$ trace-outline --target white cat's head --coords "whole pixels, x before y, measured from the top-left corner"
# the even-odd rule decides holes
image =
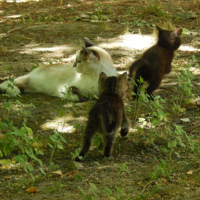
[[[109,75],[114,75],[113,72],[113,71],[117,71],[116,70],[113,66],[112,58],[110,56],[106,51],[99,47],[95,46],[90,41],[89,45],[87,40],[87,44],[85,40],[85,46],[87,47],[82,47],[82,50],[81,50],[77,53],[76,60],[74,64],[74,67],[76,67],[76,71],[83,74],[98,75],[103,71],[107,74]],[[110,73],[109,71],[111,71],[111,74]]]

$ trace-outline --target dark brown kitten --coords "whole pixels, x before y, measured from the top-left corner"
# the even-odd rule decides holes
[[[153,94],[152,96],[153,91],[157,89],[159,86],[163,78],[163,76],[171,71],[171,63],[174,56],[174,51],[178,49],[181,44],[181,39],[180,37],[182,33],[182,29],[178,29],[174,31],[170,31],[164,30],[158,27],[157,26],[158,32],[158,40],[157,44],[153,46],[146,51],[141,58],[135,61],[131,66],[129,70],[129,78],[132,78],[133,74],[133,71],[136,70],[136,74],[134,79],[137,86],[135,86],[133,92],[134,90],[135,95],[132,95],[136,98],[138,98],[139,89],[141,85],[139,81],[142,76],[143,80],[149,82],[149,85],[147,89],[146,88],[146,93],[150,96],[149,99],[153,100]]]
[[[83,146],[79,156],[82,156],[84,158],[90,147],[91,143],[93,137],[96,132],[100,133],[103,137],[105,145],[104,154],[105,157],[109,157],[111,154],[113,145],[115,138],[119,131],[122,137],[124,137],[128,134],[129,128],[129,121],[125,113],[123,99],[125,95],[128,88],[127,80],[127,73],[122,74],[117,77],[107,77],[105,73],[102,72],[99,76],[99,83],[98,81],[99,87],[100,97],[99,99],[90,111],[86,129],[85,132]],[[75,161],[81,161],[77,156]]]

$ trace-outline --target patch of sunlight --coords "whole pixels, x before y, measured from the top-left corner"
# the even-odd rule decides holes
[[[34,54],[40,52],[42,52],[44,57],[49,57],[47,58],[53,57],[49,55],[49,53],[53,53],[54,55],[52,56],[57,57],[62,57],[65,52],[70,50],[74,48],[65,45],[50,47],[39,47],[39,44],[27,44],[29,45],[25,45],[25,47],[21,49],[20,48],[20,53],[25,54]]]
[[[179,48],[179,50],[184,51],[200,51],[200,49],[198,49],[188,45],[181,45]]]
[[[39,2],[39,0],[6,0],[7,3],[15,3],[28,2],[32,1]]]
[[[9,16],[5,16],[4,18],[18,18],[22,16],[20,15],[13,15]]]
[[[74,120],[72,115],[66,114],[68,115],[66,115],[62,117],[55,118],[54,120],[47,120],[47,122],[41,125],[41,128],[44,129],[52,129],[57,130],[62,133],[70,133],[70,134],[75,132],[76,130],[76,128],[74,128],[73,124],[77,123],[78,120],[78,122],[83,121],[87,120],[86,119],[85,117],[80,117],[76,118],[76,121],[71,121]],[[69,123],[66,122],[71,122]]]
[[[0,34],[0,38],[7,36],[5,35],[7,34],[4,33]]]
[[[125,33],[125,34],[118,36],[120,37],[115,38],[115,41],[108,41],[108,43],[103,43],[100,45],[99,46],[103,48],[112,49],[132,50],[136,49],[137,50],[144,50],[156,44],[156,39],[155,35],[149,35]],[[179,48],[179,50],[184,51],[200,51],[200,49],[198,49],[190,45],[181,45]]]
[[[105,43],[102,43],[100,46],[103,48],[110,48],[123,49],[134,50],[132,49],[142,50],[147,48],[153,45],[156,41],[156,37],[155,37],[148,35],[133,34],[129,33],[125,33],[124,35],[121,35],[117,38],[116,38],[114,42],[109,42],[109,44]]]

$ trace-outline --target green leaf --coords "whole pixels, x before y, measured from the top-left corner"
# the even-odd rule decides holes
[[[26,127],[27,131],[28,131],[28,135],[33,135],[33,132],[31,128]]]
[[[162,151],[166,153],[168,153],[168,152],[167,148],[161,148]]]
[[[90,189],[89,190],[90,192],[97,191],[98,190],[95,184],[93,183],[89,183],[90,185]]]
[[[103,190],[108,196],[112,196],[112,192],[109,188],[105,187]]]

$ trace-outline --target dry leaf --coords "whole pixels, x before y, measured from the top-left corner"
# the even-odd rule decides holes
[[[183,118],[179,120],[182,120],[180,121],[186,122],[190,122],[190,119],[188,118]]]
[[[37,193],[39,191],[35,189],[37,188],[31,187],[27,189],[26,188],[26,192],[33,193]]]
[[[193,170],[190,170],[186,173],[189,174],[193,174]]]
[[[52,172],[53,174],[61,176],[63,175],[61,170],[57,170],[59,171]]]

